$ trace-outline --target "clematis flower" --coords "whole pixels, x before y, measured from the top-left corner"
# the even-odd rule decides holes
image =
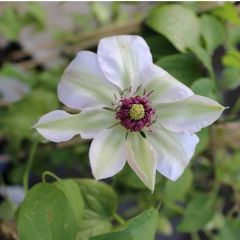
[[[97,179],[109,178],[119,172],[127,162],[140,179],[149,189],[154,190],[156,170],[171,180],[176,180],[183,172],[193,155],[197,144],[199,140],[195,133],[217,120],[225,108],[218,103],[206,97],[195,95],[191,90],[161,68],[154,64],[148,45],[140,36],[113,36],[101,40],[97,50],[97,54],[87,51],[81,51],[66,69],[58,86],[58,96],[61,102],[68,107],[81,110],[79,114],[70,114],[61,110],[53,111],[41,117],[35,127],[40,134],[51,141],[57,142],[66,141],[79,134],[85,139],[93,139],[89,152],[90,163],[93,175]]]

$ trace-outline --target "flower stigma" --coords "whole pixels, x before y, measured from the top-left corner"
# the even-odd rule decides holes
[[[132,106],[130,108],[129,113],[129,117],[133,120],[138,121],[136,120],[140,120],[144,118],[145,112],[144,108],[142,104],[132,104]]]

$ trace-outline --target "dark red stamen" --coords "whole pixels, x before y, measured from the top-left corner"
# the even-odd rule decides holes
[[[119,119],[122,126],[126,128],[131,131],[140,131],[145,127],[149,127],[152,123],[152,117],[153,117],[155,113],[155,109],[151,106],[149,101],[147,97],[145,96],[143,97],[137,96],[133,97],[120,99],[121,103],[116,113],[116,119]],[[131,119],[129,113],[130,109],[133,104],[140,104],[143,106],[144,110],[144,116],[143,118],[139,120],[135,120]]]

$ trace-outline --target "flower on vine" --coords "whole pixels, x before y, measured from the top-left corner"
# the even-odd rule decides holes
[[[109,37],[102,39],[98,45],[97,54],[87,51],[80,51],[66,69],[58,86],[58,96],[61,102],[71,108],[82,110],[77,114],[70,114],[61,110],[53,111],[41,117],[35,127],[40,134],[51,141],[58,142],[70,140],[74,136],[80,134],[83,139],[93,139],[89,152],[90,163],[93,175],[97,179],[109,178],[119,172],[127,162],[140,179],[149,189],[154,190],[156,170],[171,180],[176,180],[183,172],[193,155],[197,144],[199,140],[195,133],[217,120],[225,108],[218,103],[206,97],[195,95],[191,90],[161,68],[153,63],[149,48],[145,41],[139,36],[123,36]]]

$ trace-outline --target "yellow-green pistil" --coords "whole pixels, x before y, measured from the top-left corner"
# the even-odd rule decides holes
[[[136,121],[140,120],[144,118],[145,112],[144,108],[142,104],[132,104],[129,111],[129,116],[131,119]]]

